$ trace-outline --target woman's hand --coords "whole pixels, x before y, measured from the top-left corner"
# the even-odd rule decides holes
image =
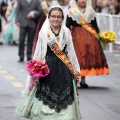
[[[79,85],[81,80],[80,77],[80,72],[75,72],[76,80]]]
[[[75,76],[80,76],[81,73],[79,72],[75,72]]]
[[[77,76],[76,78],[77,84],[80,84],[81,80],[79,75],[79,77]]]

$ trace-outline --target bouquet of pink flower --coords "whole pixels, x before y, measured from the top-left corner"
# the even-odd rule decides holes
[[[47,64],[40,60],[29,60],[31,61],[27,61],[26,66],[26,68],[29,74],[32,78],[30,83],[30,87],[28,88],[32,89],[35,84],[36,80],[37,79],[47,76],[49,73],[49,69]]]

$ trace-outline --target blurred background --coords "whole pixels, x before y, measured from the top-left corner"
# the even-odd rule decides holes
[[[119,47],[120,41],[120,0],[92,0],[92,3],[93,7],[97,14],[97,22],[101,32],[107,29],[115,32],[117,36],[117,39],[116,44],[109,44],[106,50],[111,51],[114,49],[120,49]],[[14,45],[19,44],[19,40],[18,42],[19,36],[19,28],[15,23],[15,16],[17,4],[17,0],[0,0],[0,19],[0,45],[4,44],[5,43]],[[70,3],[68,2],[71,0],[59,0],[58,1],[61,6],[65,6]],[[49,5],[50,5],[52,0],[50,0],[46,0]],[[42,0],[39,0],[40,4]],[[57,0],[53,0],[54,1],[56,2]]]
[[[117,39],[115,43],[109,43],[104,51],[107,59],[110,70],[110,74],[108,75],[89,77],[87,78],[87,82],[90,86],[90,88],[86,89],[79,89],[80,97],[80,109],[82,117],[82,120],[120,120],[120,82],[119,77],[120,79],[120,72],[119,74],[120,68],[120,0],[92,0],[92,4],[94,9],[96,12],[96,16],[98,25],[100,29],[100,31],[110,30],[115,32],[117,37]],[[17,0],[0,0],[0,120],[27,120],[15,114],[15,111],[20,99],[21,95],[23,92],[27,76],[27,71],[26,73],[25,65],[26,61],[25,61],[21,63],[17,62],[18,58],[19,33],[19,28],[15,23],[15,19],[17,3]],[[67,7],[66,7],[69,3],[70,0],[59,0],[58,1],[61,6],[67,14]],[[39,28],[41,23],[42,24],[46,17],[45,15],[41,15],[43,16],[39,19],[42,21],[37,23],[38,28],[36,28],[37,34],[38,34],[40,28]],[[50,6],[52,0],[46,0],[47,1],[47,5]],[[41,0],[38,0],[41,6]],[[56,0],[53,0],[55,2],[58,0]],[[27,41],[24,43],[27,44]]]

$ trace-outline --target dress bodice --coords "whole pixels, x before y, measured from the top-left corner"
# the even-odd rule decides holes
[[[56,57],[56,54],[52,51],[48,45],[47,46],[47,51],[46,56],[51,56]],[[57,34],[53,32],[55,31],[52,30],[52,27],[51,30],[56,37],[59,36],[60,30],[62,29],[59,30]],[[66,54],[66,49],[67,45],[66,44],[62,51]]]

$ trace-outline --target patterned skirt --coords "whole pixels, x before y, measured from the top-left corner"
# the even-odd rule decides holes
[[[40,79],[37,88],[36,96],[41,102],[42,100],[44,104],[49,106],[49,108],[53,109],[57,112],[60,112],[62,109],[66,109],[68,105],[71,105],[73,103],[74,99],[73,85],[72,83],[73,77],[70,71],[66,65],[55,55],[54,54],[51,56],[47,56],[46,58],[46,62],[50,70],[50,71],[49,75],[45,77]]]
[[[93,34],[89,32],[85,29],[82,27],[75,27],[71,28],[72,38],[73,36],[73,42],[77,57],[80,65],[81,71],[81,76],[88,76],[97,75],[108,74],[109,72],[108,66],[107,63],[103,50],[101,46],[101,44]]]
[[[72,75],[67,67],[60,59],[55,56],[51,55],[53,56],[47,56],[46,58],[46,62],[49,67],[50,71],[49,75],[39,80],[39,83],[27,94],[23,94],[19,105],[18,105],[16,113],[20,115],[21,116],[34,120],[80,120],[80,114],[79,109],[78,98],[76,90],[76,81],[74,80]]]

